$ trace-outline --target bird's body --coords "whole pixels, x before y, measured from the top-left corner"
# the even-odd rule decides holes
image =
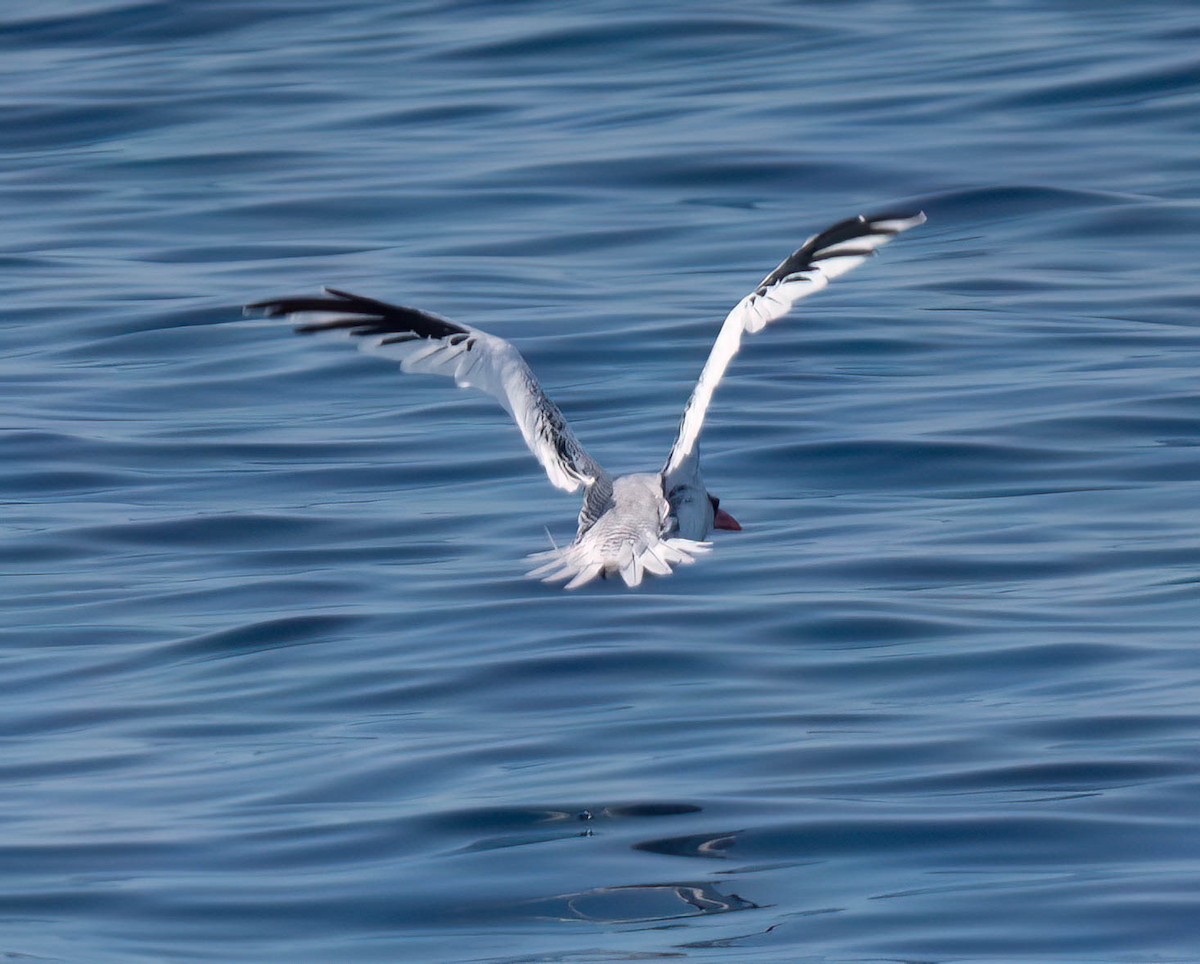
[[[296,330],[302,333],[341,332],[356,338],[364,350],[398,360],[405,371],[451,376],[462,387],[476,387],[494,396],[512,416],[527,443],[555,486],[569,492],[585,489],[577,533],[571,544],[534,555],[539,565],[528,574],[548,581],[563,580],[572,589],[602,575],[617,574],[630,586],[638,585],[646,572],[664,576],[710,548],[705,540],[713,529],[741,529],[704,485],[699,463],[699,436],[711,397],[745,333],[753,333],[789,312],[793,304],[862,262],[896,234],[925,222],[923,213],[848,219],[809,239],[729,312],[683,414],[677,436],[664,465],[656,472],[611,477],[578,443],[557,406],[546,396],[520,353],[508,341],[416,309],[401,307],[331,289],[323,296],[282,299],[247,306],[271,316],[309,316]]]

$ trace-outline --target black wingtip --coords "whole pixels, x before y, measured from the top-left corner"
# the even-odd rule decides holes
[[[347,331],[356,336],[396,335],[398,341],[414,338],[438,339],[460,335],[467,337],[473,334],[471,330],[428,312],[413,308],[394,305],[331,287],[324,287],[321,295],[284,298],[253,303],[245,306],[245,313],[261,313],[269,318],[308,313],[317,313],[335,316],[326,320],[301,324],[294,329],[299,335],[335,331]]]
[[[247,315],[262,315],[269,318],[280,317],[303,311],[329,311],[344,310],[343,301],[357,301],[370,304],[370,300],[332,288],[322,287],[323,294],[334,297],[315,296],[299,296],[267,300],[243,305],[243,313]]]

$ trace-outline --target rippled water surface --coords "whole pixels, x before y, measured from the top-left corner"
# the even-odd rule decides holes
[[[1192,961],[1200,959],[1200,432],[1200,25],[1189,3],[901,2],[714,4],[50,0],[0,14],[0,259],[5,295],[0,334],[0,661],[0,954],[69,961],[255,960],[533,962]],[[552,489],[492,401],[240,315],[241,303],[331,285],[436,310],[516,341],[597,459],[615,471],[656,469],[724,311],[810,233],[849,214],[923,207],[930,221],[745,346],[717,398],[705,437],[707,483],[744,525],[697,565],[629,592],[608,582],[570,594],[522,579],[526,554],[571,537],[578,501]]]

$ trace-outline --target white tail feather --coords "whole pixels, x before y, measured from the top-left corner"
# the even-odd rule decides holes
[[[587,541],[585,533],[584,541],[575,543],[563,549],[556,548],[532,554],[527,558],[540,564],[526,574],[530,578],[537,578],[548,583],[567,580],[565,588],[569,590],[585,585],[603,574],[616,573],[630,588],[641,584],[645,571],[657,575],[670,575],[673,566],[692,564],[696,556],[710,551],[711,543],[679,538],[666,539],[644,548],[636,555],[632,546],[627,543],[616,556],[608,559],[596,559],[594,549]]]

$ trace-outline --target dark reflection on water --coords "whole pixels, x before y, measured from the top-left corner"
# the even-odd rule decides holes
[[[561,896],[532,905],[535,912],[561,920],[580,920],[598,923],[617,924],[684,919],[691,917],[761,909],[759,905],[733,894],[724,894],[717,883],[666,883],[649,885],[630,885]]]
[[[680,856],[720,858],[726,856],[723,852],[733,847],[737,838],[736,833],[714,835],[702,834],[678,838],[644,841],[637,844],[636,849],[649,852]]]
[[[1200,944],[1200,667],[1197,658],[1200,505],[1195,16],[1186,3],[762,4],[642,8],[616,3],[206,3],[50,0],[0,14],[4,310],[0,325],[0,953],[48,960],[543,961],[1186,961]],[[570,595],[522,580],[526,554],[571,536],[578,501],[550,489],[493,402],[239,316],[242,302],[332,285],[437,311],[516,341],[595,456],[617,472],[659,466],[721,316],[807,234],[849,213],[923,207],[928,224],[746,346],[718,392],[705,433],[706,480],[743,525],[699,564],[633,593],[601,584]]]

